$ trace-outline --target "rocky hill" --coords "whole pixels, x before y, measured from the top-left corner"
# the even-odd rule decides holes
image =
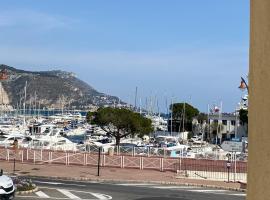
[[[26,85],[26,103],[28,107],[35,104],[40,105],[41,108],[47,107],[48,108],[71,108],[82,109],[87,108],[90,106],[94,106],[111,105],[119,101],[118,97],[107,95],[99,92],[89,85],[76,77],[74,73],[56,70],[54,71],[35,71],[37,72],[20,70],[6,65],[0,65],[0,70],[5,69],[8,75],[8,79],[0,82],[0,104],[12,105],[14,108],[23,105]]]

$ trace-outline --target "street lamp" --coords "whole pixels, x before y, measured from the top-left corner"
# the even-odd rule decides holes
[[[229,152],[226,156],[228,160],[227,160],[226,164],[228,177],[228,184],[230,180],[230,175],[231,161],[231,155]]]

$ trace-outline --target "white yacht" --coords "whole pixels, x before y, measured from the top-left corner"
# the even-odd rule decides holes
[[[52,126],[48,126],[45,130],[45,131],[39,134],[32,135],[25,139],[28,140],[28,144],[27,142],[24,143],[24,147],[33,148],[48,149],[55,150],[72,151],[76,151],[77,149],[77,145],[68,139],[64,137],[63,138],[64,133],[63,129],[60,129]]]
[[[14,142],[15,138],[17,140],[19,145],[20,145],[20,144],[23,140],[24,139],[24,135],[23,135],[19,133],[13,133],[11,134],[1,134],[0,137],[0,146],[4,146],[5,148],[10,147],[11,147]]]

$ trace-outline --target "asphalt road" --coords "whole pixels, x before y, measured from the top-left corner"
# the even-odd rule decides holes
[[[193,187],[169,185],[148,184],[130,183],[103,183],[93,182],[71,181],[60,180],[44,179],[32,179],[34,183],[36,183],[40,190],[32,194],[22,195],[17,195],[15,199],[18,200],[37,200],[35,199],[46,200],[52,199],[59,200],[67,200],[71,199],[84,200],[107,200],[111,199],[118,200],[245,200],[245,194],[240,192],[221,190],[206,188]]]

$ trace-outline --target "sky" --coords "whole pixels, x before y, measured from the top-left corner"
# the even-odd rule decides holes
[[[116,96],[129,103],[134,103],[136,86],[138,90],[138,98],[137,102],[143,106],[152,99],[153,104],[159,105],[154,108],[166,112],[166,106],[171,102],[188,102],[203,112],[207,112],[207,105],[218,104],[222,102],[224,112],[233,112],[244,93],[238,89],[241,76],[246,78],[248,74],[249,48],[249,0],[243,0],[136,0],[116,0],[112,1],[98,0],[48,0],[44,1],[30,0],[10,0],[0,2],[0,63],[27,70],[62,70],[75,72],[77,76],[101,92]]]

